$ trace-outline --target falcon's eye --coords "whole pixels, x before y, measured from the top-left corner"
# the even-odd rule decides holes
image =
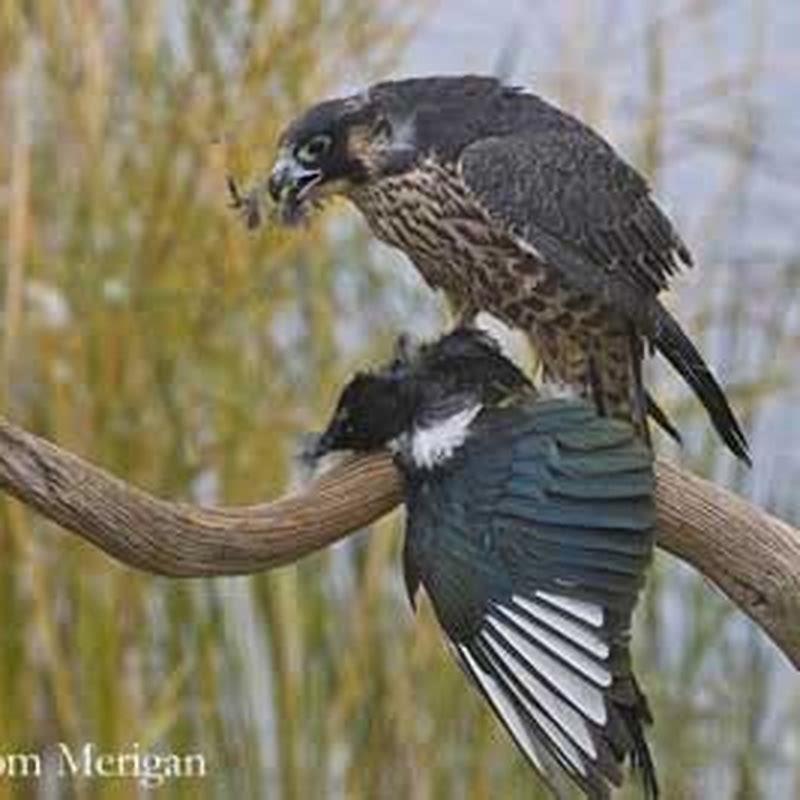
[[[391,139],[392,135],[392,126],[389,120],[385,117],[380,117],[373,126],[372,133],[373,138],[380,139]]]
[[[304,164],[311,165],[317,164],[322,157],[329,151],[333,140],[329,134],[318,134],[310,139],[298,148],[295,153],[297,160]]]

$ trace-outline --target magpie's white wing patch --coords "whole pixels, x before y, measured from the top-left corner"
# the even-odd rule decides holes
[[[614,679],[609,664],[610,648],[598,629],[586,625],[586,618],[597,622],[598,616],[591,603],[570,607],[568,612],[557,602],[535,600],[515,594],[508,602],[492,602],[480,629],[471,641],[455,644],[453,650],[465,670],[484,694],[517,744],[539,770],[552,778],[552,771],[545,768],[546,754],[568,773],[579,779],[589,780],[603,747],[601,732],[609,717],[605,693]],[[558,602],[560,595],[547,595]]]
[[[518,606],[497,606],[496,611],[490,612],[487,619],[491,628],[498,631],[524,653],[530,653],[530,658],[539,660],[549,654],[550,660],[555,659],[569,669],[569,675],[580,675],[593,685],[603,689],[611,685],[612,674],[594,658],[581,648],[576,646],[549,627],[539,625],[529,615],[520,613]]]
[[[532,617],[559,632],[577,645],[588,651],[601,660],[607,659],[610,651],[609,645],[599,633],[583,624],[588,619],[597,620],[598,624],[592,627],[600,627],[604,615],[602,607],[580,601],[571,601],[567,598],[537,591],[537,596],[545,599],[549,597],[556,601],[565,600],[569,604],[565,607],[557,601],[550,605],[530,600],[517,594],[512,597],[513,602]],[[572,602],[582,603],[577,609],[568,605]],[[559,610],[552,609],[552,605],[556,605]]]
[[[467,647],[458,644],[453,651],[469,676],[475,681],[507,728],[512,737],[537,769],[544,773],[544,767],[537,750],[541,746],[531,734],[530,728],[520,714],[513,701],[491,673],[481,668]]]
[[[536,596],[554,605],[573,616],[594,627],[599,627],[603,624],[604,618],[604,611],[602,607],[598,605],[566,596],[543,591],[537,591]]]
[[[515,693],[520,703],[568,757],[578,771],[583,774],[585,770],[572,745],[567,745],[564,734],[583,750],[588,757],[595,758],[597,753],[584,718],[556,693],[534,675],[534,673],[515,651],[506,651],[491,639],[484,639],[492,664],[501,672],[511,673],[514,677],[513,681],[517,686]]]

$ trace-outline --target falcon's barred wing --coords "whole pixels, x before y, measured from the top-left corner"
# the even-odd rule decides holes
[[[465,183],[490,215],[562,272],[577,289],[592,291],[604,288],[615,277],[652,297],[667,286],[668,278],[680,269],[680,263],[691,264],[690,254],[673,227],[651,197],[646,181],[602,140],[580,124],[538,130],[532,129],[477,140],[464,149],[459,162]],[[522,103],[530,99],[520,94],[514,102]]]
[[[719,434],[735,455],[750,464],[746,438],[720,386],[693,343],[656,297],[681,263],[691,264],[690,254],[670,223],[652,199],[644,179],[616,155],[609,145],[575,120],[567,123],[557,116],[558,123],[518,132],[476,140],[462,151],[459,163],[463,181],[490,217],[516,237],[520,244],[560,272],[575,289],[604,299],[615,312],[621,312],[679,372],[701,400]],[[517,102],[533,100],[520,95]],[[515,126],[526,120],[522,113]]]
[[[630,669],[628,642],[631,615],[652,552],[654,515],[652,457],[627,425],[599,417],[583,402],[559,400],[484,412],[461,450],[442,470],[412,489],[405,556],[406,578],[412,594],[418,580],[423,583],[460,664],[481,691],[527,758],[556,786],[567,775],[592,798],[609,797],[608,782],[617,785],[622,779],[621,763],[627,756],[642,770],[648,795],[655,796],[655,777],[641,726],[650,716]]]

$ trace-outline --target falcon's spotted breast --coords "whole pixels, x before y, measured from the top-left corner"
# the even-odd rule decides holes
[[[646,436],[646,414],[665,419],[642,386],[642,361],[648,346],[661,352],[687,381],[706,408],[719,434],[737,456],[748,461],[747,442],[726,398],[697,349],[657,298],[673,274],[692,261],[687,247],[653,199],[646,181],[588,126],[535,95],[485,76],[414,78],[377,84],[360,94],[319,103],[290,124],[280,139],[280,152],[268,185],[285,222],[299,220],[310,206],[332,194],[345,195],[359,208],[378,237],[404,251],[431,286],[444,290],[462,322],[484,310],[527,333],[541,357],[546,378],[591,399],[600,413],[630,420]]]

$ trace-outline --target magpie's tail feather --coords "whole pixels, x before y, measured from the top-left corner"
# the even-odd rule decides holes
[[[706,409],[717,432],[734,455],[750,466],[751,462],[747,440],[722,390],[698,351],[677,322],[664,307],[659,307],[653,342],[657,350],[661,352],[691,387]]]
[[[644,797],[648,800],[656,800],[659,796],[659,790],[655,765],[647,741],[644,730],[644,725],[653,723],[646,697],[633,678],[632,687],[636,695],[636,699],[633,705],[618,704],[616,709],[620,712],[632,741],[632,746],[630,750],[630,762],[632,770],[640,778]]]

